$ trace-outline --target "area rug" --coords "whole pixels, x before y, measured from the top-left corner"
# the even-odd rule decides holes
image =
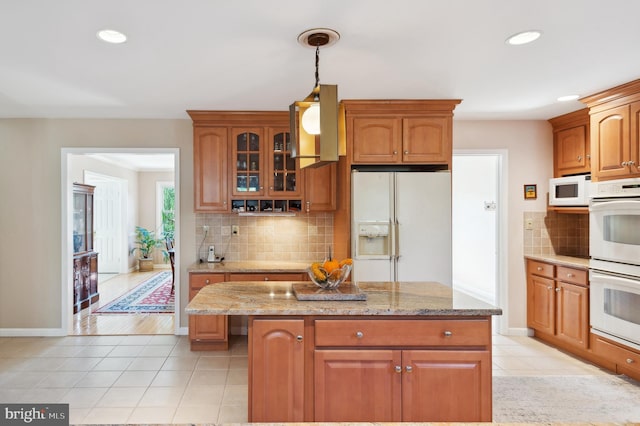
[[[623,375],[598,375],[594,376],[493,376],[493,422],[508,423],[541,423],[576,422],[621,423],[640,422],[640,383]]]
[[[159,273],[144,281],[126,293],[92,312],[96,314],[121,313],[174,313],[174,294],[171,290],[172,286],[172,274],[168,271],[164,271]]]

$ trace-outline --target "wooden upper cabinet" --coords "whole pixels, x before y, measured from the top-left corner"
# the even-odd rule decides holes
[[[267,172],[266,181],[268,186],[267,190],[267,194],[273,197],[298,198],[302,197],[303,185],[303,175],[299,167],[299,161],[291,157],[291,144],[289,128],[269,128],[267,132],[267,138],[265,150],[265,154],[267,162]]]
[[[231,128],[232,163],[231,184],[232,189],[231,192],[233,196],[241,196],[246,197],[257,196],[261,196],[265,194],[265,176],[266,162],[263,157],[264,148],[263,147],[264,140],[263,129],[259,128]]]
[[[590,122],[588,109],[584,109],[553,118],[548,121],[553,125],[554,141],[554,177],[559,177],[576,174],[585,174],[591,172]]]
[[[629,106],[621,106],[597,113],[592,115],[591,122],[592,135],[598,144],[594,144],[593,167],[593,172],[599,179],[625,177],[628,173],[626,163],[630,157],[629,130]]]
[[[315,168],[306,168],[304,171],[305,193],[304,208],[306,212],[335,211],[337,206],[337,165],[335,163]]]
[[[460,100],[418,100],[412,101],[390,100],[382,101],[344,100],[347,130],[347,143],[351,148],[351,160],[353,164],[431,164],[451,166],[452,150],[452,124],[453,110]]]
[[[223,127],[202,127],[194,126],[194,200],[195,204],[194,208],[196,212],[225,212],[229,211],[228,200],[228,171],[227,167],[228,161],[228,148],[227,129]]]
[[[589,108],[591,119],[590,124],[592,164],[592,177],[593,181],[634,177],[640,177],[640,80],[636,80],[581,99]]]
[[[353,163],[397,163],[401,161],[401,157],[399,152],[401,149],[402,127],[401,119],[395,118],[373,117],[360,118],[356,117],[351,120],[348,125],[352,130],[352,135]]]
[[[452,155],[452,139],[450,129],[450,119],[443,117],[431,117],[429,118],[409,118],[403,119],[402,156],[402,163],[438,164],[441,163],[450,163]]]

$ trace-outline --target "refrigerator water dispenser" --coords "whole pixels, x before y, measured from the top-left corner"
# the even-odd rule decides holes
[[[358,223],[358,236],[356,240],[356,253],[355,258],[360,259],[387,258],[391,255],[390,246],[390,224],[386,222],[366,223]]]

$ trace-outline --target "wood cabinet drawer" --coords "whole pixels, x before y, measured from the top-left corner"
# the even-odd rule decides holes
[[[209,274],[191,273],[189,277],[189,300],[191,300],[198,292],[200,290],[207,285],[214,283],[225,282],[225,274]]]
[[[303,280],[303,273],[230,273],[229,276],[229,281],[299,281]]]
[[[550,278],[554,278],[554,265],[533,260],[528,260],[528,269],[529,273]]]
[[[461,320],[435,319],[428,320],[315,320],[315,346],[346,346],[350,347],[359,346],[489,346],[491,342],[490,320]]]
[[[563,266],[557,266],[556,273],[556,279],[560,281],[572,283],[584,286],[588,286],[588,271],[586,270],[577,269]]]
[[[640,374],[640,353],[630,350],[609,342],[597,335],[593,334],[591,336],[591,346],[594,353],[606,359],[615,363],[619,367],[629,369],[638,374]]]

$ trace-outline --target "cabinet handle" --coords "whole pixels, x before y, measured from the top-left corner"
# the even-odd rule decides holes
[[[396,366],[395,367],[395,372],[397,373],[401,373],[402,371],[402,367],[398,365]]]
[[[443,335],[446,337],[450,337],[454,334],[450,331],[447,330],[443,332]]]
[[[626,361],[627,364],[633,364],[635,361],[633,359],[629,358],[627,358]]]
[[[357,331],[355,335],[356,335],[356,338],[361,339],[362,339],[364,335],[363,332],[359,331]]]
[[[555,290],[556,292],[560,292],[560,288],[556,288]]]
[[[210,282],[209,278],[208,280],[207,278],[205,281],[205,284],[209,284]]]
[[[622,167],[626,167],[628,164],[629,163],[625,161],[621,163],[621,165]]]
[[[548,290],[552,290],[554,288],[552,286],[548,286],[547,288]]]
[[[572,273],[567,273],[567,277],[571,277],[569,278],[576,276]]]
[[[578,155],[577,159],[578,161],[582,161],[582,156],[580,155]]]
[[[635,165],[635,161],[631,160],[629,162],[628,160],[628,165],[631,166]]]
[[[538,271],[542,271],[544,269],[542,267],[538,266],[537,269]]]
[[[411,373],[413,369],[412,366],[406,366],[405,369],[407,373]]]
[[[588,159],[592,158],[591,157],[590,154],[587,154],[586,157]]]
[[[264,277],[264,281],[269,281],[269,277]]]
[[[298,335],[297,334],[296,339],[298,342],[302,342],[303,341],[303,337],[302,335]]]
[[[404,152],[405,155],[408,155],[409,153],[408,149],[407,151],[406,149]]]
[[[393,153],[393,155],[397,155],[398,152],[394,150]]]

